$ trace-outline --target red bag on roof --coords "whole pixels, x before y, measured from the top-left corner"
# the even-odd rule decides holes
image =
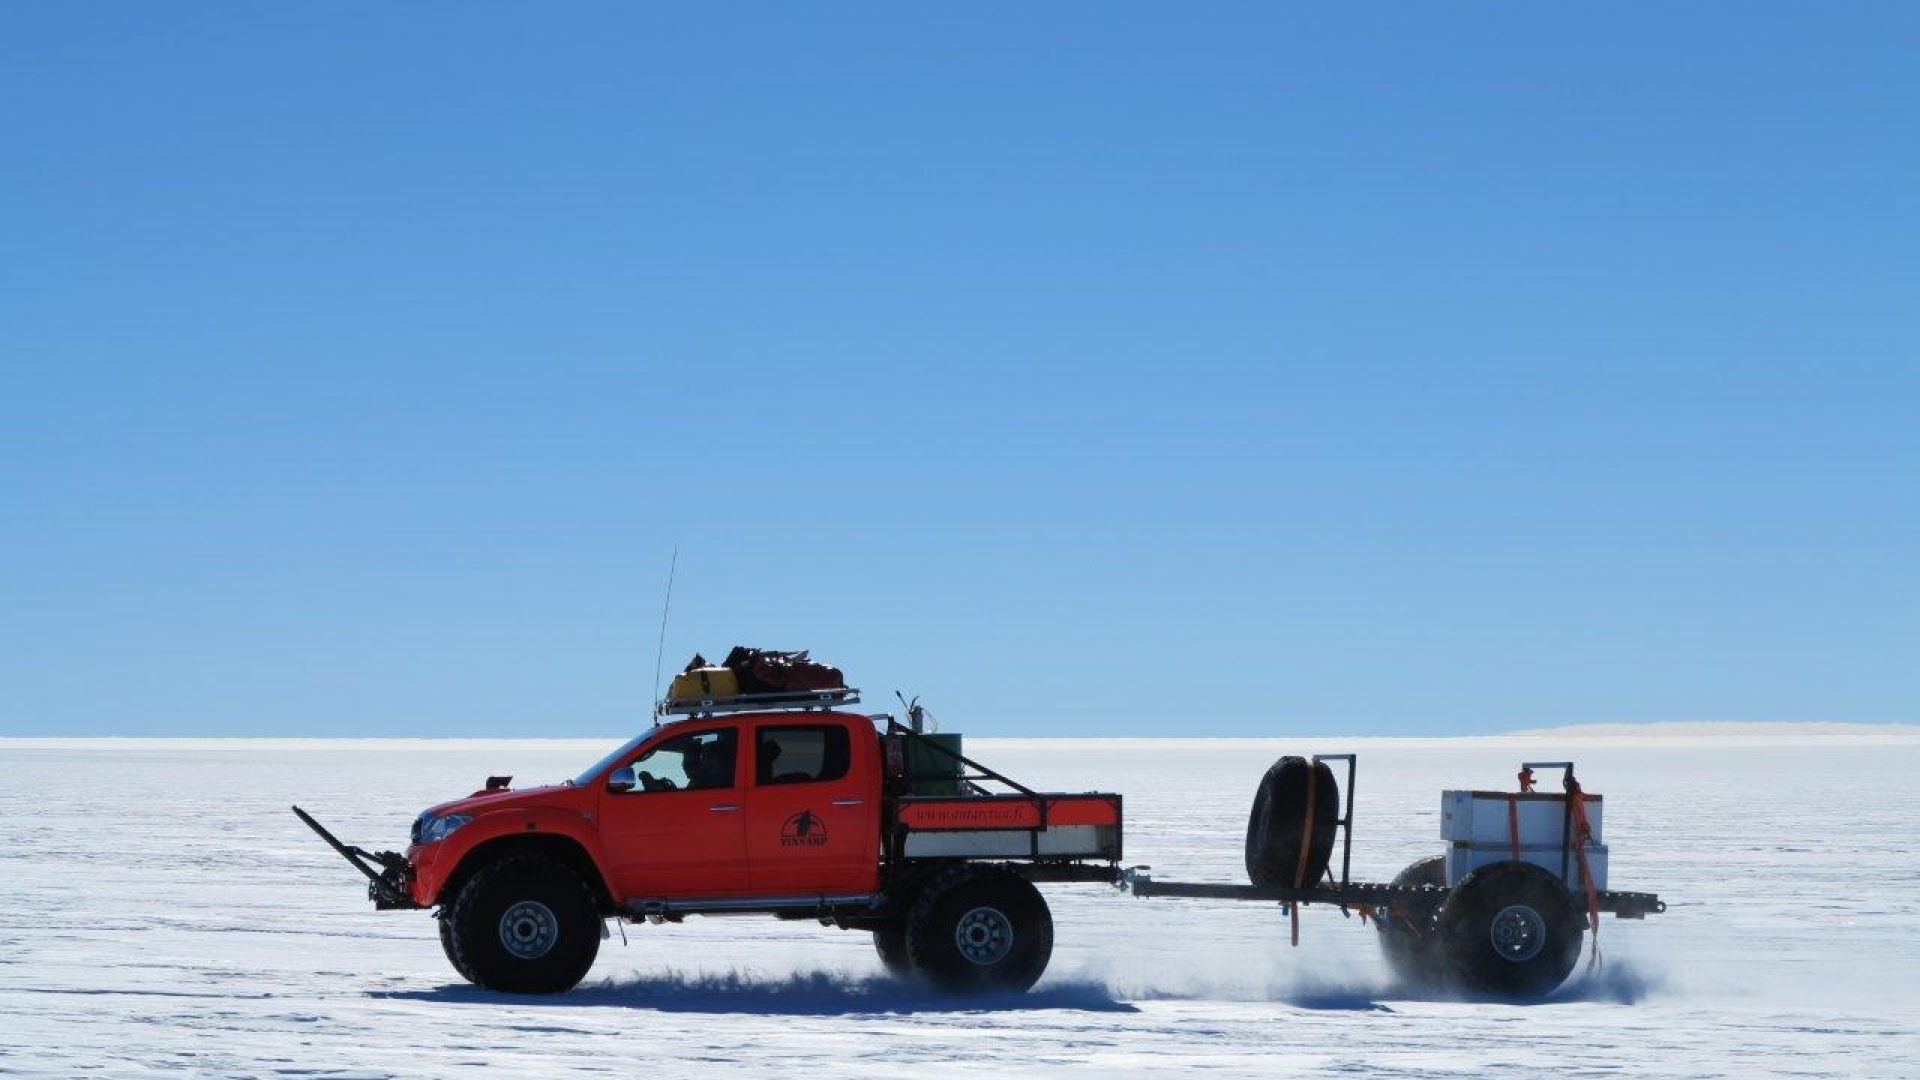
[[[793,693],[845,689],[845,680],[841,669],[811,660],[808,651],[787,652],[736,646],[722,663],[737,674],[742,693]]]

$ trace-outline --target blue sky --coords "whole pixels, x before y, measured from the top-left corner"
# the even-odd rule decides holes
[[[617,735],[646,723],[664,572],[681,547],[667,666],[741,642],[816,649],[879,698],[920,691],[950,727],[986,734],[1455,733],[1564,723],[1716,719],[1920,721],[1920,79],[1912,5],[1156,7],[1101,5],[328,5],[14,5],[0,33],[0,734]]]

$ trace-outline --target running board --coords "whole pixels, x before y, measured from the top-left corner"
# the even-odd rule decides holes
[[[872,908],[878,905],[880,897],[875,894],[812,895],[792,896],[660,900],[636,900],[624,905],[631,918],[660,918],[681,915],[760,914],[817,911],[824,913],[837,909],[852,907]]]

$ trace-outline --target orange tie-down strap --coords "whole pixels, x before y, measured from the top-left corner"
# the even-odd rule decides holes
[[[1318,762],[1309,765],[1306,799],[1306,811],[1304,817],[1300,852],[1294,877],[1294,889],[1305,888],[1305,874],[1310,858],[1315,814]],[[1297,947],[1299,939],[1299,902],[1288,904],[1290,920],[1290,940],[1292,945]]]
[[[1591,829],[1584,804],[1584,794],[1580,785],[1569,770],[1563,782],[1573,824],[1573,848],[1580,871],[1582,884],[1586,895],[1589,921],[1593,934],[1593,949],[1589,963],[1590,971],[1601,965],[1601,956],[1599,940],[1601,922],[1596,889],[1587,854],[1587,847],[1591,840]]]

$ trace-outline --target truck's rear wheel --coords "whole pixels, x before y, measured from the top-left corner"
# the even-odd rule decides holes
[[[477,871],[457,896],[446,922],[449,954],[457,970],[477,984],[493,990],[526,993],[558,993],[574,987],[586,974],[597,955],[600,940],[598,911],[592,891],[576,872],[562,862],[540,855],[507,856]]]
[[[875,949],[882,965],[888,974],[897,977],[904,977],[912,973],[913,968],[906,941],[905,927],[896,925],[883,928],[877,928],[872,931]]]
[[[1409,910],[1405,915],[1395,915],[1388,911],[1375,911],[1375,922],[1383,954],[1393,975],[1403,983],[1420,983],[1430,981],[1435,977],[1438,946],[1434,930],[1433,908],[1420,907]],[[1392,879],[1395,887],[1445,885],[1445,856],[1436,856],[1411,863]]]
[[[1054,923],[1044,898],[1030,882],[1008,871],[977,867],[955,867],[933,878],[922,890],[909,911],[905,926],[905,943],[912,968],[940,988],[959,992],[1026,991],[1041,977],[1051,956]]]
[[[1583,943],[1585,913],[1562,882],[1540,867],[1521,862],[1500,862],[1473,871],[1456,886],[1437,915],[1436,930],[1451,977],[1468,990],[1507,996],[1532,997],[1548,994],[1564,981],[1577,963]]]

